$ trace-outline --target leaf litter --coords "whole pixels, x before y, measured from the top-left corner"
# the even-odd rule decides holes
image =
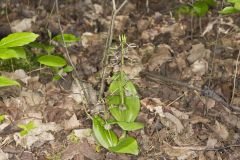
[[[171,16],[159,10],[164,2],[150,1],[150,13],[145,14],[145,2],[129,2],[120,15],[116,16],[114,39],[115,43],[118,39],[118,34],[125,32],[130,42],[135,44],[133,48],[129,47],[129,51],[126,55],[126,65],[124,70],[138,87],[141,99],[141,109],[139,120],[145,123],[145,129],[133,133],[139,141],[141,153],[136,159],[176,159],[182,160],[195,159],[203,160],[210,159],[239,159],[239,147],[230,147],[238,144],[240,136],[238,132],[240,125],[238,114],[226,111],[221,104],[214,100],[203,96],[201,94],[185,88],[160,82],[151,82],[140,76],[141,71],[146,71],[172,78],[177,81],[185,82],[192,86],[203,87],[207,82],[207,78],[210,74],[209,70],[213,69],[212,79],[209,87],[223,97],[229,103],[233,86],[231,80],[234,74],[236,59],[236,52],[239,47],[239,35],[236,24],[232,17],[222,17],[218,20],[209,19],[209,22],[203,21],[204,31],[197,33],[198,29],[194,28],[194,39],[189,41],[189,25],[188,20],[177,21]],[[23,159],[27,157],[34,159],[46,158],[49,154],[60,153],[61,159],[135,159],[136,157],[125,155],[118,155],[101,150],[97,153],[95,147],[96,143],[92,135],[90,121],[85,112],[86,101],[83,97],[82,90],[71,77],[70,89],[60,88],[58,82],[41,82],[41,75],[29,74],[22,70],[15,70],[15,72],[1,72],[1,75],[6,75],[23,83],[22,87],[8,87],[0,89],[0,114],[6,115],[6,119],[0,126],[1,144],[0,159]],[[86,87],[89,88],[92,100],[98,107],[87,108],[88,113],[97,113],[105,106],[96,102],[98,92],[100,67],[103,48],[107,35],[106,35],[110,21],[111,8],[95,1],[78,2],[72,1],[68,3],[61,2],[61,22],[65,33],[73,33],[81,37],[81,41],[70,48],[70,53]],[[14,11],[8,15],[13,22],[12,30],[18,31],[29,31],[40,32],[46,35],[45,28],[49,29],[54,34],[59,33],[55,12],[50,17],[47,26],[45,21],[51,10],[51,2],[42,2],[42,4],[30,4],[27,13],[20,12],[20,8],[26,5],[25,1],[9,5],[9,9]],[[32,121],[37,125],[28,135],[21,137],[19,134],[20,130],[16,125],[25,123]],[[239,85],[238,82],[232,103],[239,107]],[[215,42],[216,33],[219,33],[219,43],[217,48],[209,41]],[[109,65],[109,72],[119,67],[117,62]],[[3,15],[0,22],[8,24]],[[38,13],[34,13],[36,6],[38,6]],[[176,3],[170,2],[165,8]],[[199,37],[205,37],[209,42],[203,40]],[[110,60],[116,60],[117,54]],[[215,58],[210,61],[215,51]],[[15,11],[23,14],[18,16]],[[24,151],[22,155],[17,150]],[[5,3],[0,2],[1,7]],[[4,32],[0,29],[0,35]],[[193,22],[195,26],[199,25]]]

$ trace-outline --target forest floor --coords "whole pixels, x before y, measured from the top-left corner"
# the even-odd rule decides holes
[[[0,160],[72,160],[132,160],[166,160],[170,159],[187,160],[235,160],[240,159],[240,123],[239,119],[240,103],[240,71],[239,67],[240,41],[240,15],[219,16],[220,4],[211,10],[208,15],[201,18],[188,16],[175,19],[174,14],[176,8],[180,6],[180,1],[149,0],[149,6],[146,6],[146,1],[129,0],[116,17],[115,26],[113,34],[113,45],[119,45],[119,34],[126,34],[128,45],[128,51],[125,57],[124,71],[135,84],[141,100],[141,110],[137,120],[144,123],[145,128],[129,134],[136,136],[140,151],[138,156],[111,153],[101,147],[100,152],[96,152],[96,143],[91,133],[92,124],[86,113],[93,115],[103,110],[105,104],[96,103],[100,85],[101,62],[111,20],[112,1],[82,0],[59,0],[59,13],[56,12],[55,0],[42,0],[36,1],[22,0],[0,1],[0,39],[13,32],[29,31],[39,34],[38,42],[49,43],[49,32],[53,35],[60,34],[59,18],[64,33],[70,33],[80,37],[80,41],[69,47],[69,54],[78,72],[90,95],[93,105],[88,105],[83,97],[82,90],[75,82],[74,73],[68,74],[58,81],[52,81],[53,74],[50,70],[37,67],[23,70],[21,65],[11,67],[10,71],[0,70],[1,74],[18,80],[23,85],[19,87],[6,87],[0,88],[0,115],[6,115],[6,119],[0,124]],[[120,53],[116,51],[111,54],[107,68],[110,75],[119,68]],[[23,137],[19,136],[19,124],[25,124],[31,121],[37,126],[32,133]],[[64,48],[58,45],[56,52],[66,56]],[[28,51],[37,55],[42,52],[37,49]],[[106,86],[110,85],[107,77]],[[116,5],[119,6],[121,1],[119,0]]]

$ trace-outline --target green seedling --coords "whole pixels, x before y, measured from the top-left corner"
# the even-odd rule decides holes
[[[35,125],[31,120],[30,122],[25,125],[21,125],[21,124],[17,126],[23,130],[21,131],[20,132],[20,136],[22,136],[22,137],[26,135],[32,130],[37,127]]]
[[[227,2],[231,3],[233,5],[231,6],[226,7],[222,10],[218,12],[221,14],[229,14],[240,13],[240,0],[228,0]]]
[[[3,123],[5,119],[5,115],[0,115],[0,124],[2,124]]]
[[[4,38],[0,40],[0,60],[4,61],[10,59],[16,58],[17,59],[26,59],[26,53],[23,47],[23,46],[35,41],[38,36],[39,35],[29,32],[18,32],[20,33],[15,33],[11,34]],[[3,76],[0,76],[0,87],[7,86],[17,85],[20,86],[20,84],[16,81],[15,81]]]
[[[46,51],[48,55],[45,55],[41,56],[38,58],[38,62],[43,65],[45,65],[53,69],[54,73],[55,73],[53,79],[54,80],[58,80],[62,78],[63,78],[63,76],[70,72],[72,72],[73,68],[72,66],[66,65],[67,63],[65,59],[60,56],[54,54],[55,47],[53,45],[39,44],[35,44],[37,43],[33,44],[33,45]],[[64,34],[62,35],[58,35],[52,38],[54,39],[51,39],[57,42],[62,43],[64,43],[65,42],[67,46],[71,46],[69,45],[81,39],[79,38],[78,38],[71,34]]]
[[[108,109],[112,115],[113,119],[104,120],[98,115],[93,116],[93,130],[94,136],[99,145],[100,145],[112,152],[121,153],[126,153],[136,155],[138,155],[139,151],[138,146],[136,139],[127,135],[127,131],[133,131],[144,128],[143,124],[139,122],[135,122],[140,110],[140,100],[137,94],[134,84],[129,80],[127,76],[123,71],[126,40],[126,36],[122,35],[120,38],[122,54],[121,63],[121,67],[120,71],[114,74],[112,78],[112,81],[108,89],[108,93],[106,97],[106,102],[108,106]],[[117,136],[112,129],[111,129],[113,125],[118,125],[122,130],[122,135],[119,139]]]

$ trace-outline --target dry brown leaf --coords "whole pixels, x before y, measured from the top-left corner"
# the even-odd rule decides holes
[[[151,55],[150,59],[148,61],[148,69],[151,71],[155,71],[153,70],[157,69],[159,70],[161,65],[168,61],[172,59],[171,52],[171,47],[165,44],[162,44],[156,47],[158,48],[155,49],[155,53]]]
[[[167,119],[174,123],[176,127],[178,133],[181,133],[183,131],[184,127],[179,119],[170,113],[166,112],[164,114],[166,119]]]
[[[202,43],[198,43],[200,44],[192,45],[192,49],[189,52],[189,57],[188,55],[187,59],[190,64],[192,64],[196,61],[200,59],[205,57],[209,57],[211,52],[210,50],[205,48],[205,47]]]
[[[170,109],[174,115],[180,119],[185,119],[183,120],[189,119],[189,113],[185,113],[180,111],[173,107],[170,108]]]
[[[71,118],[69,120],[65,120],[64,123],[64,129],[67,130],[71,130],[79,127],[80,126],[80,122],[81,121],[77,120],[77,117],[74,113]]]
[[[214,149],[214,147],[215,147],[217,143],[217,139],[210,137],[208,137],[207,146],[208,149]]]
[[[168,155],[172,158],[176,158],[178,160],[184,160],[193,159],[197,157],[197,155],[195,151],[192,150],[202,149],[204,147],[178,147],[170,146],[169,144],[165,143],[163,147],[163,149],[167,155]]]
[[[203,74],[207,73],[208,69],[208,62],[203,59],[199,59],[195,61],[191,66],[191,68],[192,72],[193,72],[200,76],[205,75]]]
[[[226,127],[227,126],[225,126],[221,124],[217,121],[215,121],[214,132],[220,137],[224,140],[227,140],[228,136],[229,138],[229,133]]]
[[[69,144],[67,148],[63,151],[61,159],[64,160],[71,160],[74,156],[79,154],[83,155],[89,159],[92,160],[102,160],[103,158],[102,154],[96,153],[94,146],[89,145],[87,141],[85,140],[80,143],[76,144]]]
[[[9,159],[8,156],[9,158],[8,154],[3,152],[1,148],[0,151],[0,160],[9,160]]]

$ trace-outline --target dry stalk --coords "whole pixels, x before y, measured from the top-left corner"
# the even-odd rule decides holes
[[[102,99],[103,93],[105,88],[105,84],[106,74],[106,67],[108,64],[108,60],[109,52],[112,42],[113,36],[114,24],[116,16],[123,7],[128,1],[129,0],[124,0],[124,2],[118,7],[120,8],[116,8],[116,5],[115,0],[112,0],[112,5],[113,7],[111,21],[110,26],[108,31],[108,35],[105,46],[103,54],[102,64],[101,62],[102,68],[101,78],[100,89],[99,94],[98,101],[101,101]]]

